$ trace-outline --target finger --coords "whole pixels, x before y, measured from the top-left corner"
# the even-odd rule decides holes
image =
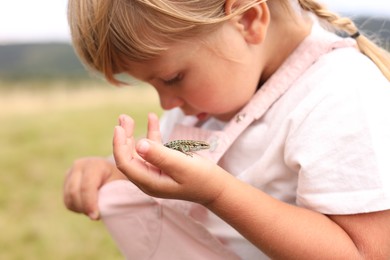
[[[98,206],[98,191],[108,177],[110,173],[105,171],[103,172],[90,172],[86,171],[83,175],[81,179],[80,192],[80,198],[84,213],[92,220],[98,220],[100,217]]]
[[[134,124],[132,119],[128,116],[122,115],[120,119],[120,126],[116,126],[114,130],[113,147],[113,153],[116,165],[118,169],[120,169],[129,179],[129,174],[135,170],[140,168],[145,169],[145,163],[134,151],[134,139],[132,135],[133,129]]]
[[[113,145],[113,152],[114,158],[117,164],[120,160],[118,162],[117,158],[127,157],[125,158],[130,159],[132,158],[133,136],[134,123],[133,119],[126,115],[121,115],[119,118],[119,126],[116,126],[114,130]]]
[[[67,209],[80,213],[82,212],[82,204],[80,196],[80,192],[81,175],[81,171],[76,170],[73,168],[71,169],[70,169],[67,175],[64,183],[63,194],[64,203]]]
[[[147,138],[154,141],[158,142],[162,142],[161,133],[160,131],[159,120],[156,114],[152,113],[151,112],[148,116],[148,125]]]
[[[119,125],[124,129],[126,137],[131,139],[133,138],[135,123],[133,119],[127,115],[123,114],[119,116]]]
[[[126,135],[125,129],[121,126],[117,126],[114,128],[113,147],[113,153],[114,157],[117,167],[120,167],[120,165],[124,164],[126,161],[131,159],[132,157],[132,150],[128,144],[128,141]]]

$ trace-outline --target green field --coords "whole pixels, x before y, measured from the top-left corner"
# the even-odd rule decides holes
[[[92,222],[87,217],[65,210],[62,199],[62,188],[64,177],[68,168],[76,158],[91,155],[107,155],[111,153],[111,141],[113,129],[119,114],[126,113],[134,117],[137,124],[136,134],[140,135],[145,130],[147,113],[151,111],[160,113],[157,96],[150,87],[130,87],[119,89],[100,83],[83,83],[75,87],[63,82],[42,83],[42,87],[33,86],[28,83],[21,83],[17,86],[7,86],[0,82],[0,159],[1,174],[0,179],[0,259],[123,259],[112,242],[103,225],[99,222]]]

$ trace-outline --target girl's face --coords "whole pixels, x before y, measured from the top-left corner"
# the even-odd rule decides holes
[[[211,116],[224,121],[230,120],[251,98],[255,92],[258,84],[261,72],[259,55],[255,46],[247,43],[239,30],[229,22],[205,39],[178,43],[172,46],[158,58],[145,62],[129,62],[130,70],[126,72],[136,78],[149,83],[157,90],[162,108],[166,110],[178,107],[187,115],[193,115],[203,120]]]

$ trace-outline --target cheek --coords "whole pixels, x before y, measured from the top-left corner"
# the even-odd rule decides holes
[[[214,104],[220,99],[220,93],[216,91],[215,85],[212,84],[212,82],[202,81],[197,81],[196,84],[192,83],[191,86],[187,86],[185,91],[182,92],[182,96],[187,104],[192,107],[198,110],[203,111],[208,111],[214,108]]]
[[[204,73],[195,80],[190,82],[190,84],[186,86],[185,97],[187,104],[202,111],[216,113],[226,113],[233,112],[243,107],[252,97],[256,90],[257,82],[253,79],[248,79],[248,73],[235,70],[235,73],[226,73],[227,70],[217,71],[213,70],[209,70],[208,73]]]
[[[186,102],[192,107],[200,111],[216,114],[229,112],[234,109],[238,105],[234,103],[237,101],[237,97],[234,95],[230,95],[224,85],[208,85],[204,84],[195,91],[191,93],[188,93]]]
[[[186,101],[191,105],[197,107],[201,107],[214,102],[218,97],[217,93],[215,93],[213,88],[211,86],[205,85],[198,85],[199,87],[196,86],[186,93]]]

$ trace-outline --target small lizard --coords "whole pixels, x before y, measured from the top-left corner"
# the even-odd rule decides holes
[[[192,152],[210,148],[210,146],[207,142],[203,141],[189,140],[175,140],[168,142],[163,145],[171,149],[179,151],[183,153],[192,157]]]

